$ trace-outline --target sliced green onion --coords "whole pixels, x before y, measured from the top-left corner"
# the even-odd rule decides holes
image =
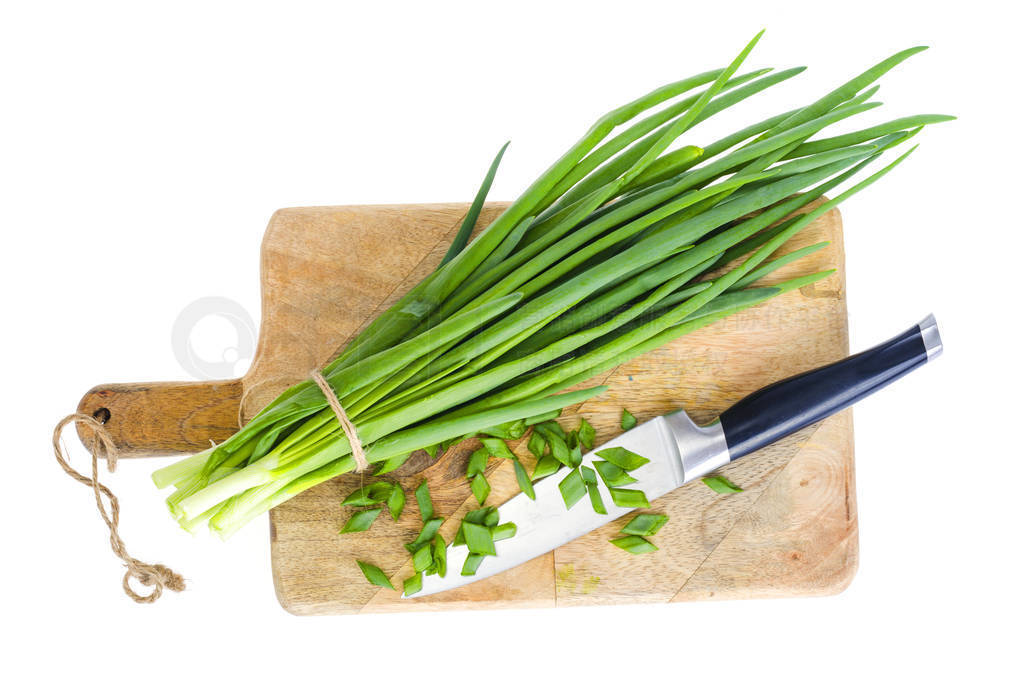
[[[638,480],[631,476],[620,467],[608,461],[596,460],[593,465],[604,482],[609,487],[617,487],[634,483]]]
[[[470,456],[466,470],[466,477],[471,478],[484,472],[489,458],[489,453],[486,447],[483,447],[474,451]]]
[[[555,458],[553,454],[547,454],[540,458],[534,469],[532,480],[535,481],[555,473],[561,468],[562,464],[559,460]]]
[[[578,437],[583,446],[589,450],[595,448],[596,436],[596,431],[586,418],[581,418],[580,425],[578,432]]]
[[[521,491],[525,494],[532,500],[536,500],[536,495],[530,478],[525,468],[516,458],[513,462],[516,479]]]
[[[434,536],[433,553],[433,561],[436,568],[436,573],[442,578],[446,577],[447,569],[447,546],[443,537],[439,534]]]
[[[543,436],[535,432],[531,434],[527,444],[527,448],[538,460],[545,455],[544,454],[547,445]]]
[[[706,476],[701,478],[702,482],[717,493],[722,494],[729,494],[742,492],[742,489],[727,479],[721,476]]]
[[[357,512],[351,516],[342,528],[338,534],[360,532],[368,530],[378,515],[382,512],[382,508],[373,508]]]
[[[649,508],[650,506],[645,494],[639,490],[610,487],[609,489],[613,502],[618,506],[628,508]]]
[[[623,408],[620,419],[620,427],[624,432],[633,428],[637,425],[637,420],[635,416],[626,409]]]
[[[378,567],[372,564],[362,561],[356,560],[357,564],[368,582],[374,585],[395,590],[393,585],[383,571]]]
[[[560,481],[558,486],[567,509],[571,508],[587,493],[583,479],[578,469],[573,469],[567,476]]]
[[[413,576],[407,579],[403,583],[403,591],[405,596],[410,596],[422,590],[422,572],[417,572]]]
[[[462,576],[471,576],[475,575],[480,564],[483,560],[485,556],[480,554],[473,553],[469,553],[464,561],[461,573]]]
[[[386,503],[393,520],[397,521],[404,507],[406,499],[404,490],[400,483],[395,483],[387,499]]]
[[[656,546],[642,537],[634,535],[630,535],[622,537],[610,539],[610,543],[632,554],[642,554],[659,550]]]
[[[426,481],[424,479],[415,491],[415,495],[422,520],[426,522],[434,515],[434,511],[429,488]]]
[[[426,542],[414,552],[412,561],[414,569],[417,573],[422,572],[430,567],[433,562],[433,553],[432,544]]]
[[[494,546],[491,528],[473,523],[463,522],[462,525],[466,547],[473,553],[488,555],[496,555],[496,551]]]
[[[360,488],[352,492],[342,501],[342,505],[363,507],[370,506],[386,501],[392,489],[392,483],[381,481]]]
[[[598,487],[596,473],[590,467],[580,466],[580,471],[585,485],[594,511],[599,514],[606,515],[607,511]]]
[[[416,540],[410,544],[406,544],[406,548],[411,552],[415,552],[434,538],[443,522],[443,518],[435,517],[425,522]]]
[[[391,472],[397,469],[401,466],[412,456],[413,452],[408,452],[408,453],[389,458],[376,469],[374,473],[375,476],[383,475]]]
[[[513,454],[504,440],[496,438],[481,438],[480,440],[483,445],[485,450],[492,456],[510,459],[516,459],[515,455]]]
[[[634,517],[626,526],[622,528],[621,532],[629,535],[646,536],[653,536],[667,523],[669,519],[667,515],[659,514],[639,514]]]
[[[649,459],[621,447],[614,447],[601,450],[595,453],[600,457],[608,461],[626,471],[632,471],[637,469],[649,462]]]
[[[517,531],[515,523],[503,523],[491,528],[491,533],[493,541],[496,542],[514,537]]]
[[[480,505],[484,504],[490,492],[490,485],[483,474],[479,473],[472,478],[471,485],[471,489],[474,496]]]

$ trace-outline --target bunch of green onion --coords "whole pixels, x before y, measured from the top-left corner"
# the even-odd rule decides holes
[[[762,120],[702,147],[670,145],[709,117],[798,74],[803,68],[736,74],[761,34],[757,35],[728,66],[667,84],[605,115],[473,241],[468,240],[497,164],[496,159],[443,264],[367,327],[322,372],[356,429],[370,463],[380,472],[396,468],[413,453],[490,428],[543,421],[558,410],[601,393],[604,387],[570,390],[575,385],[710,323],[830,274],[831,270],[766,287],[751,286],[762,276],[825,244],[769,259],[789,238],[827,211],[891,171],[910,151],[825,202],[818,199],[864,170],[886,150],[911,138],[925,125],[953,118],[936,114],[905,117],[837,136],[809,140],[830,126],[873,109],[874,81],[923,47],[893,55],[810,104]],[[288,388],[231,438],[213,448],[155,472],[157,487],[176,487],[167,501],[172,513],[187,530],[204,524],[225,538],[257,516],[310,487],[355,469],[350,444],[320,389],[310,380]]]

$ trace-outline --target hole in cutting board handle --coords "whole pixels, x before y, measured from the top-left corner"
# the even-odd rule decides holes
[[[110,410],[106,407],[102,407],[93,412],[92,417],[98,421],[102,424],[106,424],[110,420],[111,414]]]

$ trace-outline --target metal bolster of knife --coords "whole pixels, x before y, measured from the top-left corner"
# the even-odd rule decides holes
[[[730,459],[734,460],[844,409],[922,365],[938,357],[942,351],[942,343],[934,316],[929,315],[926,319],[899,335],[877,346],[834,363],[789,378],[766,387],[744,398],[721,415],[719,419]]]

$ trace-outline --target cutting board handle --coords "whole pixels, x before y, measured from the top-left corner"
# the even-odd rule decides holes
[[[212,441],[220,443],[237,431],[243,388],[241,379],[199,382],[161,382],[100,385],[90,390],[79,403],[78,412],[92,416],[104,423],[118,449],[120,457],[146,457],[190,454],[208,449]],[[87,448],[95,452],[93,434],[80,426],[78,430],[79,437]]]

